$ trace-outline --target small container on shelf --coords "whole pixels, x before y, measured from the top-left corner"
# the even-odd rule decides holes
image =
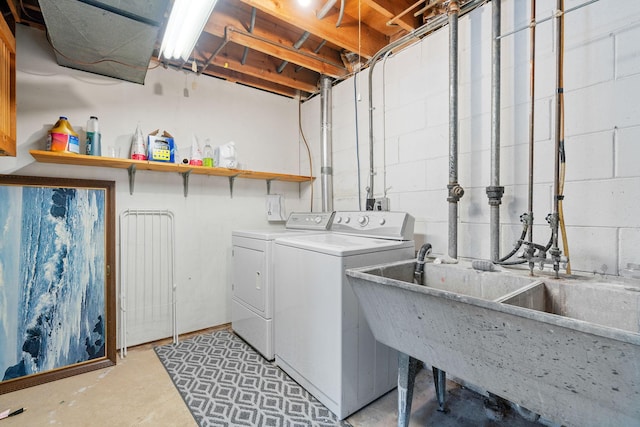
[[[190,157],[189,164],[193,166],[203,166],[203,158],[201,150],[197,139],[195,135],[193,135],[192,138],[191,154]]]
[[[214,156],[214,151],[211,145],[207,143],[204,147],[203,152],[203,166],[208,167],[215,167],[213,158]]]
[[[87,123],[86,134],[86,154],[89,155],[101,156],[101,135],[99,131],[98,118],[92,115]]]
[[[132,138],[131,145],[131,159],[136,160],[147,160],[147,148],[139,124],[138,125],[135,132]]]
[[[67,152],[78,154],[79,152],[79,137],[65,116],[60,116],[58,121],[54,125],[52,129],[48,132],[46,149],[50,151]]]

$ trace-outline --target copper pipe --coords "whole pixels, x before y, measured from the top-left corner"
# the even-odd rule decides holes
[[[531,0],[530,25],[530,58],[529,65],[530,71],[530,101],[529,124],[529,170],[528,193],[528,209],[530,225],[528,232],[528,242],[530,243],[527,248],[529,255],[528,259],[532,259],[535,249],[533,242],[533,192],[534,170],[534,119],[535,97],[535,43],[536,27],[535,23],[536,9],[536,0]],[[531,273],[533,272],[533,262],[530,260],[529,265]]]
[[[557,0],[557,58],[557,95],[556,118],[556,139],[554,172],[555,174],[555,187],[554,212],[557,216],[557,221],[554,225],[555,229],[554,236],[555,240],[553,247],[557,250],[558,258],[560,253],[558,246],[558,226],[562,234],[563,248],[565,256],[567,260],[566,269],[566,274],[571,274],[571,270],[568,241],[565,224],[563,208],[564,188],[566,164],[564,145],[564,33],[564,0]]]

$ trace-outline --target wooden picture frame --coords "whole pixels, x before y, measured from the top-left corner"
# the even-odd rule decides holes
[[[116,361],[115,252],[115,182],[107,181],[9,175],[0,175],[0,394],[115,365]]]

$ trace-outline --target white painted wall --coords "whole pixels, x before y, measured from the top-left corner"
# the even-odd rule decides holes
[[[573,270],[617,275],[629,262],[640,263],[640,63],[640,2],[604,0],[565,15],[565,92],[567,169],[564,206]],[[431,242],[437,254],[447,254],[448,112],[448,26],[414,44],[374,68],[374,118],[375,196],[380,197],[386,188],[393,210],[407,211],[416,217],[416,243]],[[485,189],[490,182],[491,31],[491,3],[460,19],[459,28],[459,137],[459,181],[466,192],[459,205],[459,257],[489,258],[489,209]],[[502,141],[501,184],[506,186],[501,208],[501,254],[509,252],[521,231],[519,216],[527,210],[529,83],[529,30],[502,39]],[[358,209],[355,110],[357,104],[359,119],[361,198],[365,198],[369,172],[367,70],[357,77],[355,93],[353,78],[333,87],[333,154],[335,209]],[[555,28],[551,20],[538,25],[536,40],[534,240],[545,244],[550,233],[545,218],[552,208],[555,69]],[[502,0],[502,33],[528,24],[530,1]],[[303,103],[303,128],[314,151],[314,164],[319,164],[319,98]],[[555,0],[537,0],[538,19],[550,16],[556,4]],[[584,0],[567,0],[566,9],[582,4]],[[315,182],[316,204],[320,199],[320,186]],[[353,101],[358,93],[362,101]]]
[[[190,148],[192,132],[203,140],[208,137],[215,146],[234,140],[241,167],[253,170],[296,174],[309,172],[299,169],[298,114],[297,101],[205,76],[197,77],[173,70],[158,68],[148,71],[144,86],[58,66],[42,32],[18,25],[17,32],[17,109],[18,157],[0,159],[0,173],[25,175],[116,180],[116,207],[118,214],[127,209],[170,209],[175,215],[179,326],[180,333],[230,322],[230,291],[231,231],[240,228],[267,228],[272,226],[266,220],[265,205],[266,185],[264,181],[240,179],[235,180],[233,199],[229,193],[229,180],[223,177],[190,176],[189,197],[183,198],[182,178],[177,174],[139,171],[136,175],[135,192],[130,196],[126,170],[35,163],[29,149],[44,149],[46,133],[61,115],[66,115],[77,132],[82,135],[89,115],[98,115],[103,136],[103,151],[110,145],[120,145],[123,157],[128,156],[130,138],[139,122],[145,134],[157,128],[165,129],[174,135],[181,150]],[[299,197],[299,184],[272,182],[271,192],[285,195],[286,212],[309,210],[309,201]],[[190,96],[183,97],[186,85]]]

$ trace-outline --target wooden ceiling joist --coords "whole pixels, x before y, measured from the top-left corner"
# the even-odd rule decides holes
[[[286,46],[280,45],[266,39],[262,39],[255,35],[232,28],[227,28],[227,36],[230,41],[249,48],[292,63],[297,64],[303,67],[334,78],[342,77],[347,74],[347,70],[341,65],[329,63],[313,55],[300,52]]]
[[[252,77],[236,71],[218,67],[209,67],[203,74],[220,78],[235,83],[243,84],[247,86],[258,88],[266,91],[279,94],[288,97],[293,98],[299,95],[299,92],[288,86],[279,85],[270,81]]]
[[[335,78],[344,76],[347,72],[340,59],[339,55],[323,52],[316,53],[305,47],[296,50],[292,46],[295,42],[288,37],[299,37],[299,35],[285,34],[274,29],[266,31],[263,29],[270,24],[261,19],[256,18],[256,25],[251,33],[245,30],[247,20],[251,18],[249,10],[244,11],[222,7],[214,12],[203,29],[208,33],[279,59],[288,61],[319,73],[328,75]]]
[[[223,51],[212,59],[210,63],[211,66],[225,69],[245,74],[251,77],[263,80],[268,80],[282,86],[288,86],[301,91],[312,93],[317,90],[319,75],[306,70],[302,70],[297,73],[290,66],[281,73],[276,73],[277,64],[275,60],[261,53],[255,52],[248,56],[244,64],[241,62],[243,52],[241,46],[229,45],[222,50]],[[210,53],[206,52],[201,52],[201,58],[210,59]]]
[[[363,0],[342,2],[338,0],[312,0],[313,7],[301,7],[296,0],[218,0],[189,60],[184,63],[171,61],[170,67],[198,72],[286,96],[306,98],[319,91],[320,75],[340,79],[361,68],[362,64],[391,42],[416,29],[428,19],[447,12],[444,7],[447,0]],[[7,0],[2,13],[14,15],[15,22],[46,30],[45,23],[38,0]],[[153,54],[157,60],[164,31],[160,31]],[[100,7],[100,2],[78,2]],[[190,68],[195,59],[198,71]],[[458,0],[462,6],[472,0]],[[164,19],[168,20],[168,9]],[[163,57],[161,62],[168,64]]]
[[[391,20],[403,12],[405,8],[402,3],[391,0],[363,0],[363,2],[383,16],[388,20]],[[405,14],[394,20],[392,25],[396,25],[408,32],[412,31],[420,25],[419,20],[412,15],[414,14]]]
[[[388,43],[386,36],[363,23],[358,23],[356,19],[349,16],[344,16],[341,26],[336,28],[336,18],[331,18],[331,14],[321,20],[317,19],[313,10],[291,7],[288,3],[294,2],[284,2],[277,0],[238,0],[248,5],[256,8],[282,21],[294,23],[298,27],[345,50],[356,53],[365,58],[370,58]]]

